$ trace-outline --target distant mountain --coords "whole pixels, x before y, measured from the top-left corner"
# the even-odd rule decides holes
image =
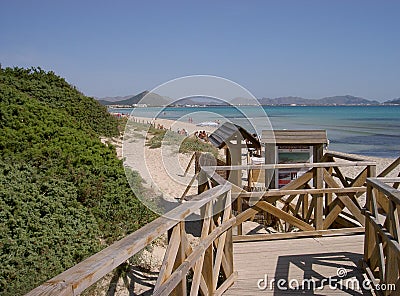
[[[397,104],[395,105],[400,104],[400,98],[396,99],[390,100],[388,101],[386,101],[382,104]]]
[[[199,96],[200,97],[194,97],[186,98],[171,102],[170,106],[183,105],[199,105],[216,106],[229,105],[225,102],[214,98],[207,97],[203,97]]]
[[[95,98],[95,99],[100,102],[113,102],[125,100],[130,98],[134,95],[130,95],[126,96],[119,96],[111,97]]]
[[[378,101],[365,99],[364,98],[356,97],[350,95],[346,95],[344,96],[340,96],[326,97],[315,101],[320,105],[375,105],[380,104]]]
[[[257,101],[254,99],[248,98],[238,97],[231,100],[231,104],[236,105],[257,105]]]
[[[205,97],[195,97],[187,98],[176,101],[168,97],[164,97],[155,93],[150,93],[149,91],[145,91],[133,96],[117,97],[110,97],[99,99],[97,100],[103,105],[131,105],[140,103],[149,106],[175,106],[196,105],[219,106],[227,105],[229,104],[216,99]],[[270,98],[263,98],[257,100],[262,105],[279,105],[283,106],[288,105],[323,106],[348,105],[378,105],[383,103],[381,103],[375,100],[370,100],[349,95],[345,95],[341,96],[326,97],[319,99],[309,99],[293,96],[281,97],[272,99]],[[256,103],[253,99],[240,97],[231,99],[230,104],[235,105],[255,105]],[[387,101],[383,104],[400,104],[400,98],[391,101]]]
[[[165,98],[155,93],[151,93],[148,91],[144,91],[134,96],[128,96],[128,98],[123,100],[114,101],[110,101],[102,99],[98,100],[101,104],[106,105],[131,105],[140,103],[141,104],[145,104],[148,106],[161,106],[168,105],[169,101]]]
[[[378,101],[366,99],[349,95],[345,95],[343,96],[339,96],[327,97],[319,99],[307,99],[299,97],[282,97],[273,99],[265,98],[260,99],[259,101],[261,105],[298,105],[317,106],[340,105],[376,105],[380,104]]]
[[[281,97],[272,99],[268,98],[263,98],[259,100],[260,104],[263,105],[293,105],[291,104],[302,105],[309,104],[313,101],[312,100],[306,99],[299,97],[290,96],[286,97]]]

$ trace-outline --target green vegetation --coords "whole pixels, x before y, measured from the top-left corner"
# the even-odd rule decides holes
[[[161,129],[157,129],[152,126],[148,127],[148,134],[152,135],[145,144],[151,148],[160,148],[163,143],[167,145],[179,144],[179,153],[191,153],[196,151],[203,152],[208,152],[213,154],[217,159],[218,155],[218,150],[213,146],[209,143],[207,143],[195,137],[187,137],[178,134],[172,131]]]
[[[147,140],[146,145],[148,146],[152,149],[156,148],[160,148],[162,146],[162,142],[166,136],[167,130],[161,129],[157,129],[152,126],[150,126],[148,130],[148,134],[152,135],[150,136],[152,137]]]
[[[218,158],[218,149],[213,146],[212,145],[201,140],[197,138],[191,137],[189,137],[184,139],[180,146],[179,151],[181,153],[190,153],[195,151],[208,152],[212,154],[216,158]]]
[[[0,254],[0,295],[21,295],[101,249],[112,242],[139,228],[156,216],[142,205],[129,186],[121,160],[117,159],[115,149],[112,145],[103,145],[98,136],[117,136],[123,123],[108,114],[106,109],[94,100],[83,95],[63,79],[50,72],[37,69],[6,68],[0,70]],[[142,192],[140,175],[130,171],[129,178],[134,180],[136,188],[135,192]]]

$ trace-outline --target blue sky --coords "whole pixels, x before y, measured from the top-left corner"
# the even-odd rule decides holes
[[[210,74],[230,79],[244,86],[257,97],[301,96],[307,98],[320,98],[326,96],[349,94],[372,99],[386,100],[400,97],[400,1],[353,1],[349,0],[323,1],[131,1],[42,1],[0,0],[0,63],[4,66],[41,67],[46,70],[52,70],[76,86],[87,95],[101,97],[134,94],[181,76],[199,74]]]

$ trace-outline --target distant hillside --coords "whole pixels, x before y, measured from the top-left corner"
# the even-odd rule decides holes
[[[356,97],[350,95],[346,95],[344,96],[340,96],[326,97],[315,101],[319,104],[322,105],[363,105],[380,104],[378,101],[365,99],[364,98]]]
[[[190,98],[185,98],[180,100],[174,101],[170,104],[169,103],[170,106],[183,105],[199,105],[216,106],[229,105],[223,101],[214,98],[204,97],[192,97]],[[172,99],[169,100],[172,101]]]
[[[249,98],[238,97],[231,100],[231,103],[234,105],[256,105],[257,103],[257,101],[255,99]]]
[[[386,101],[382,104],[397,104],[395,105],[400,104],[400,98],[396,99],[390,100],[388,101]]]
[[[119,96],[111,97],[95,98],[95,99],[100,102],[100,101],[107,102],[113,102],[125,100],[130,98],[134,95],[129,95],[125,96]]]
[[[168,104],[168,100],[165,98],[155,93],[151,93],[148,91],[144,91],[134,96],[128,96],[128,98],[123,100],[121,100],[115,101],[117,100],[110,101],[103,99],[98,100],[101,104],[106,105],[131,105],[140,103],[141,104],[146,104],[149,106],[163,106]]]
[[[177,101],[170,98],[164,97],[155,93],[149,93],[147,90],[134,96],[108,98],[98,99],[98,101],[103,105],[131,105],[141,103],[150,106],[164,106],[169,105],[173,106],[180,105],[206,105],[210,106],[221,105],[228,105],[220,100],[198,97],[200,98],[187,98]],[[351,105],[377,105],[382,104],[375,100],[370,100],[349,95],[326,97],[319,99],[310,99],[294,96],[281,97],[270,99],[272,98],[263,98],[257,100],[262,105],[276,105],[280,106],[291,105],[320,106]],[[240,97],[231,99],[230,104],[235,105],[255,105],[256,103],[253,99]],[[383,103],[385,104],[400,104],[400,98]],[[122,100],[116,100],[116,98],[127,98]],[[170,102],[174,102],[171,105]]]
[[[261,105],[298,105],[317,106],[340,105],[375,105],[380,104],[379,102],[358,97],[347,95],[339,96],[327,97],[319,99],[307,99],[299,97],[282,97],[273,99],[265,98],[260,99],[259,101]]]
[[[260,104],[263,105],[290,105],[294,104],[299,105],[308,104],[312,102],[312,100],[306,99],[300,97],[296,97],[290,96],[288,97],[281,97],[272,99],[268,98],[263,98],[259,100]]]

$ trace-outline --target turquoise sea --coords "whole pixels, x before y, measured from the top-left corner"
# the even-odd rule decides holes
[[[400,157],[400,106],[262,106],[245,106],[237,107],[222,107],[143,108],[134,109],[134,116],[155,117],[186,121],[191,117],[194,123],[217,120],[221,122],[232,121],[250,130],[254,130],[260,133],[262,129],[309,129],[326,129],[330,143],[328,148],[332,150],[371,156],[388,157]],[[133,109],[110,109],[110,112],[130,113]]]

